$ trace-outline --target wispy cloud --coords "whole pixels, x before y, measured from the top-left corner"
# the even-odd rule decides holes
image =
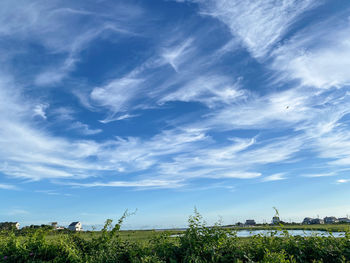
[[[300,32],[284,45],[274,51],[274,55],[276,59],[274,63],[274,68],[285,73],[284,78],[295,79],[300,80],[303,85],[316,87],[325,89],[332,87],[341,87],[350,83],[349,74],[350,62],[346,59],[350,54],[350,40],[349,33],[350,27],[347,16],[342,15],[336,18],[333,18],[314,25]]]
[[[82,123],[78,121],[73,123],[72,124],[70,128],[76,130],[81,133],[85,135],[94,135],[102,132],[102,129],[91,129],[89,126],[89,125]]]
[[[225,0],[212,0],[208,1],[198,1],[202,8],[202,14],[213,16],[226,24],[234,36],[240,39],[242,43],[255,58],[263,58],[283,36],[292,24],[297,20],[299,15],[316,5],[318,3],[312,0],[302,1],[297,0],[279,1],[272,0],[264,1],[247,1]]]
[[[262,181],[267,182],[274,181],[278,181],[288,179],[285,176],[285,174],[281,173],[277,174],[275,174],[262,178]]]
[[[317,102],[310,99],[310,94],[313,94],[312,90],[302,89],[292,89],[287,91],[271,93],[265,96],[257,96],[247,91],[248,96],[237,97],[237,101],[233,101],[233,104],[224,107],[210,113],[207,119],[204,123],[207,127],[226,127],[230,129],[255,128],[270,128],[274,125],[278,126],[283,125],[286,127],[305,121],[314,117],[317,111],[318,110],[312,107],[317,105]]]
[[[70,184],[74,186],[87,187],[126,187],[147,188],[177,188],[183,186],[183,184],[179,181],[169,180],[171,181],[161,180],[143,180],[139,181],[115,181],[104,183],[100,182],[86,183],[76,183]]]
[[[143,79],[121,78],[123,79],[116,79],[111,81],[104,86],[94,88],[91,93],[90,97],[92,101],[95,105],[109,109],[110,115],[104,120],[101,122],[109,122],[115,119],[117,113],[128,111],[130,104],[135,98],[136,93],[141,90]]]
[[[133,7],[127,4],[123,5],[119,3],[115,7],[106,8],[102,13],[95,10],[90,10],[90,6],[80,1],[81,7],[78,9],[68,5],[62,8],[62,4],[58,1],[53,1],[47,2],[39,0],[35,0],[29,4],[24,1],[13,4],[10,0],[3,4],[7,8],[2,8],[1,15],[3,22],[0,28],[0,34],[12,41],[21,40],[29,41],[35,43],[43,48],[46,55],[51,57],[52,64],[47,64],[38,72],[34,78],[35,84],[45,86],[56,84],[62,81],[71,71],[75,69],[76,63],[80,60],[79,56],[81,51],[85,49],[94,39],[102,34],[121,35],[135,35],[130,26],[127,27],[122,21],[132,21],[142,15],[141,8],[137,6]],[[120,13],[128,9],[128,14]],[[15,56],[17,52],[13,52]]]
[[[0,189],[7,190],[15,190],[19,189],[14,185],[6,184],[1,183],[0,185]]]
[[[188,57],[188,54],[192,53],[191,50],[193,47],[192,45],[193,39],[188,39],[185,41],[177,45],[173,45],[172,47],[166,48],[162,51],[161,56],[164,60],[165,63],[169,63],[176,72],[178,72],[179,67],[186,58],[187,61]]]
[[[315,178],[320,177],[325,177],[334,176],[337,174],[333,173],[316,173],[312,174],[305,174],[302,176],[307,177]]]
[[[109,119],[102,120],[99,122],[106,123],[113,121],[119,121],[128,119],[138,117],[136,116],[140,116],[136,114],[124,114],[122,115],[121,115],[117,117],[114,119],[109,118]]]
[[[260,177],[261,173],[255,170],[262,165],[277,163],[289,160],[302,148],[305,141],[303,136],[291,138],[281,138],[270,141],[258,141],[254,138],[245,139],[237,138],[230,138],[224,145],[216,145],[215,140],[206,133],[206,129],[198,128],[176,128],[163,131],[147,139],[143,139],[135,137],[121,138],[99,142],[91,140],[70,140],[53,136],[43,131],[39,131],[19,118],[5,119],[8,125],[2,129],[1,149],[11,149],[4,152],[0,151],[1,157],[6,163],[1,167],[1,171],[9,176],[33,180],[52,179],[82,179],[104,173],[119,173],[128,174],[143,170],[146,178],[140,181],[149,182],[148,180],[172,181],[176,180],[183,182],[192,178],[211,178],[215,179],[226,178],[249,179]],[[116,186],[128,185],[123,183],[111,183]],[[101,186],[108,186],[102,182],[96,182]],[[9,148],[8,143],[17,142]],[[281,99],[275,99],[277,104]],[[7,97],[8,103],[12,101]]]
[[[336,181],[337,183],[342,184],[350,182],[350,180],[348,179],[340,179]]]
[[[33,111],[34,111],[34,115],[40,116],[41,118],[45,119],[47,118],[45,110],[50,106],[47,104],[39,104],[37,105],[36,105]]]
[[[30,212],[26,210],[22,209],[14,208],[16,209],[11,209],[11,210],[7,212],[7,215],[11,216],[15,216],[22,215],[30,214]]]
[[[240,87],[238,82],[234,82],[229,78],[225,76],[213,75],[209,75],[205,76],[200,76],[190,81],[174,92],[167,95],[160,99],[160,104],[169,101],[199,102],[200,102],[210,107],[220,106],[222,104],[231,104],[239,100],[245,99],[245,92]]]
[[[68,107],[59,107],[57,108],[52,110],[51,113],[58,121],[71,121],[77,118],[73,115],[75,115],[75,111],[72,108]]]
[[[73,195],[71,194],[57,192],[56,190],[38,190],[34,192],[46,194],[48,195],[59,196],[66,196],[68,197]]]

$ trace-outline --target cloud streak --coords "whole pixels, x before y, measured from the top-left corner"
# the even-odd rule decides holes
[[[1,182],[0,187],[0,189],[5,190],[17,190],[18,188],[16,186],[8,184],[2,184]]]
[[[233,35],[238,38],[251,54],[258,59],[262,58],[268,54],[271,50],[281,39],[290,27],[298,18],[302,13],[318,4],[313,0],[301,1],[297,0],[277,1],[273,0],[263,1],[250,1],[222,0],[211,0],[209,1],[198,1],[202,8],[202,14],[209,15],[218,19],[228,26]]]

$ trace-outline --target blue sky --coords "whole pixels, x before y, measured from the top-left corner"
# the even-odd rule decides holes
[[[0,2],[0,197],[3,201],[0,210],[0,221],[18,221],[23,225],[58,221],[62,226],[78,219],[85,225],[102,224],[106,218],[117,219],[125,209],[138,211],[126,221],[125,228],[156,228],[184,226],[195,205],[210,224],[221,218],[225,225],[251,218],[269,221],[274,214],[273,206],[278,207],[283,220],[300,220],[305,216],[350,215],[350,165],[350,15],[350,3],[346,0],[327,1],[311,0],[260,1],[212,0],[175,1],[167,0],[133,1],[81,0],[73,1],[5,0]]]

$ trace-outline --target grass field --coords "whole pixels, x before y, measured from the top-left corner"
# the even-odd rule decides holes
[[[137,242],[148,242],[158,236],[165,235],[169,236],[173,235],[182,234],[185,232],[183,231],[169,230],[160,230],[162,231],[154,230],[123,230],[125,231],[120,231],[119,234],[120,238],[124,241]],[[88,232],[83,232],[77,233],[75,234],[86,240],[92,240],[90,239],[96,238],[102,235],[102,231],[92,231],[94,232],[86,231]]]

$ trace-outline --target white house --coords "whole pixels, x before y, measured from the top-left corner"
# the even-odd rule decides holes
[[[69,230],[74,231],[82,231],[82,226],[81,222],[77,221],[79,222],[72,222],[68,227]]]

